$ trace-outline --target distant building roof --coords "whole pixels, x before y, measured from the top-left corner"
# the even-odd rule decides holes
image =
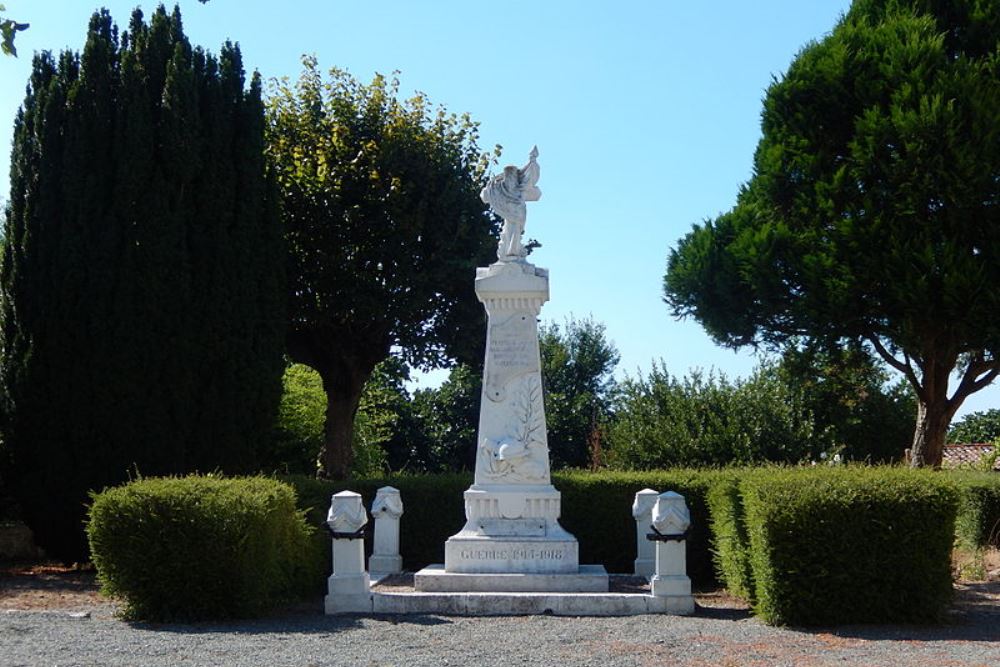
[[[943,451],[942,467],[949,468],[974,466],[981,463],[984,457],[994,451],[994,445],[987,443],[976,443],[974,444],[946,444]],[[1000,471],[1000,456],[993,464],[993,470]]]

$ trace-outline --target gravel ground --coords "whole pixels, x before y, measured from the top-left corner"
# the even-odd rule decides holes
[[[8,582],[6,599],[0,590],[0,611],[13,605],[22,608],[0,612],[0,666],[137,666],[249,665],[314,667],[340,665],[368,667],[394,665],[499,665],[514,667],[536,665],[598,665],[602,667],[660,665],[699,666],[756,665],[867,665],[1000,666],[1000,583],[960,585],[958,607],[945,626],[845,626],[829,629],[773,629],[752,618],[737,602],[720,595],[701,595],[696,617],[643,616],[626,618],[561,618],[557,617],[467,618],[437,616],[361,617],[325,617],[318,601],[263,620],[212,624],[180,625],[129,624],[114,618],[115,605],[73,588],[55,603],[41,604],[36,601],[55,594],[57,589],[13,591]]]

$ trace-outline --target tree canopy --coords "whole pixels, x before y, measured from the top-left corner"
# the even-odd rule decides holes
[[[364,384],[374,368],[394,350],[408,365],[426,368],[439,366],[449,359],[470,360],[481,357],[484,338],[483,311],[472,289],[476,266],[489,264],[495,243],[496,223],[478,197],[490,160],[477,146],[477,125],[467,116],[460,117],[436,107],[422,94],[401,101],[398,80],[377,76],[367,85],[334,68],[325,82],[315,59],[307,57],[298,82],[277,82],[268,105],[268,156],[279,181],[288,251],[289,321],[287,346],[290,357],[319,371],[328,397],[326,445],[321,456],[321,474],[343,476],[350,470],[352,427]]]
[[[966,415],[955,423],[949,430],[947,439],[949,443],[967,444],[992,442],[1000,438],[1000,409],[989,409],[989,410],[974,412]]]
[[[553,467],[583,467],[591,463],[591,445],[601,437],[601,431],[610,415],[610,404],[616,384],[612,375],[620,357],[614,343],[607,340],[604,325],[591,319],[576,320],[571,318],[561,328],[557,323],[541,327],[539,338],[550,459]]]
[[[283,253],[274,192],[267,179],[263,154],[264,117],[259,76],[246,82],[239,48],[226,43],[217,57],[191,46],[183,32],[179,10],[169,14],[160,6],[147,25],[140,10],[133,13],[128,29],[120,33],[106,10],[92,16],[83,53],[37,54],[26,96],[14,124],[10,200],[4,226],[5,244],[0,272],[0,421],[5,480],[16,490],[26,520],[49,555],[74,561],[87,557],[82,522],[88,492],[126,480],[130,474],[150,475],[219,470],[236,473],[255,469],[255,448],[267,437],[280,396],[284,323]]]
[[[947,424],[968,395],[987,386],[1000,373],[1000,289],[1000,163],[1000,0],[858,0],[827,37],[804,46],[785,74],[768,88],[762,111],[762,136],[754,157],[754,176],[739,194],[735,209],[696,227],[671,251],[664,285],[666,301],[676,316],[695,316],[718,343],[730,346],[782,344],[793,338],[863,341],[906,377],[918,398],[918,417],[911,451],[913,465],[939,465]],[[957,371],[959,383],[949,395],[949,376]]]
[[[891,382],[888,368],[858,343],[829,346],[815,344],[789,345],[783,352],[775,369],[779,379],[797,395],[812,414],[816,432],[829,441],[828,454],[840,453],[845,460],[880,463],[899,462],[913,435],[913,420],[916,410],[915,397],[904,379]]]

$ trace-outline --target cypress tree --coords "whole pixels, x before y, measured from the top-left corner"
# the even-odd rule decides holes
[[[10,199],[4,224],[5,243],[0,271],[0,408],[3,473],[39,543],[54,557],[73,561],[87,557],[82,525],[88,492],[123,481],[136,471],[144,476],[199,471],[252,472],[256,450],[266,436],[280,397],[283,343],[283,256],[274,190],[263,163],[263,114],[258,76],[247,87],[239,48],[227,42],[218,58],[188,43],[178,9],[169,14],[161,5],[147,23],[138,9],[121,35],[106,10],[92,16],[83,54],[36,55],[24,102],[14,122]]]

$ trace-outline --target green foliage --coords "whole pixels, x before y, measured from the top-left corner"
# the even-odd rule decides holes
[[[706,496],[712,539],[712,554],[718,576],[731,594],[747,600],[754,600],[753,577],[750,562],[749,541],[740,493],[739,480],[752,472],[748,469],[741,469],[729,475],[722,475],[711,485]]]
[[[625,380],[620,387],[620,395],[615,407],[616,416],[608,431],[609,462],[613,467],[643,469],[683,466],[721,465],[767,461],[794,462],[816,457],[827,444],[815,431],[811,415],[800,397],[779,380],[772,367],[761,367],[748,379],[731,382],[722,375],[704,375],[696,370],[681,380],[671,376],[661,364],[653,367],[648,376]]]
[[[858,345],[823,347],[807,345],[786,347],[777,368],[778,377],[794,392],[800,395],[806,407],[812,413],[816,431],[829,441],[829,447],[848,460],[884,463],[901,460],[905,449],[913,442],[913,418],[917,408],[912,392],[903,380],[890,385],[885,366]]]
[[[957,483],[961,496],[958,517],[956,523],[956,538],[959,545],[973,550],[992,546],[1000,548],[1000,474],[993,472],[955,471],[948,474]]]
[[[365,386],[355,421],[353,457],[351,472],[352,477],[377,477],[387,472],[388,464],[387,450],[407,431],[404,421],[409,419],[411,411],[410,397],[404,385],[409,378],[409,370],[398,357],[391,356],[376,367]]]
[[[87,492],[124,481],[130,468],[149,475],[216,470],[242,472],[254,469],[257,448],[267,439],[279,398],[284,327],[282,245],[272,186],[267,179],[263,155],[263,112],[259,77],[254,74],[247,89],[239,48],[227,43],[218,58],[189,45],[177,9],[170,15],[161,6],[147,26],[139,10],[121,35],[106,10],[92,16],[83,54],[36,55],[25,100],[15,119],[11,167],[11,195],[2,236],[6,239],[0,273],[2,336],[0,375],[4,471],[40,544],[53,556],[71,561],[87,558],[82,523]]]
[[[996,176],[1000,160],[1000,0],[975,0],[959,3],[918,0],[868,0],[856,2],[829,35],[804,47],[786,73],[767,90],[762,116],[762,137],[755,154],[753,180],[741,190],[734,210],[694,228],[671,252],[664,283],[665,297],[675,316],[693,316],[723,345],[782,344],[796,336],[825,341],[867,341],[911,383],[920,405],[913,463],[938,465],[947,424],[966,396],[988,385],[1000,371],[1000,291],[988,288],[1000,281],[1000,195]],[[948,378],[956,368],[962,375],[957,389],[948,397]]]
[[[482,356],[483,315],[470,279],[476,267],[489,262],[495,246],[495,224],[477,195],[485,181],[488,158],[477,147],[477,125],[468,118],[434,108],[422,93],[400,101],[398,81],[376,76],[368,86],[334,68],[325,82],[315,58],[307,57],[298,82],[276,82],[268,104],[268,155],[280,185],[289,258],[289,356],[319,371],[329,398],[326,444],[322,457],[322,473],[343,476],[349,470],[353,420],[365,382],[375,366],[394,350],[407,364],[424,368],[439,366],[449,359],[471,360]]]
[[[949,443],[958,443],[967,444],[991,442],[1000,438],[1000,409],[992,409],[984,411],[974,412],[966,415],[952,426],[949,430],[947,438]]]
[[[324,441],[324,422],[328,403],[320,375],[310,367],[300,364],[289,364],[284,374],[284,390],[272,441],[264,452],[262,469],[283,474],[315,475],[318,457]],[[354,457],[352,471],[354,477],[376,476],[384,472],[387,466],[386,448],[397,439],[402,420],[410,413],[406,391],[402,384],[407,376],[406,368],[397,360],[391,357],[376,368],[366,385],[360,402],[354,435]]]
[[[581,471],[562,471],[553,474],[553,483],[562,495],[560,523],[580,541],[580,563],[601,563],[610,572],[632,572],[636,555],[636,524],[630,513],[635,494],[646,487],[660,492],[675,491],[683,496],[689,508],[692,521],[687,541],[687,560],[688,574],[695,586],[710,586],[716,581],[712,558],[709,515],[706,498],[709,490],[723,472],[688,469],[676,469],[638,472],[610,471],[593,472]]]
[[[591,319],[577,320],[570,318],[562,330],[557,323],[540,328],[539,337],[549,449],[552,467],[583,467],[590,463],[589,443],[594,436],[599,437],[609,418],[611,399],[616,386],[612,374],[620,356],[613,343],[606,340],[604,325]]]
[[[183,478],[148,478],[94,495],[86,531],[103,593],[123,599],[123,614],[128,619],[160,622],[203,620],[260,615],[277,603],[309,592],[323,576],[320,561],[311,558],[316,554],[309,546],[313,531],[296,508],[296,495],[290,486],[267,478],[220,478],[191,476]]]
[[[754,612],[767,623],[804,625],[856,623],[931,622],[940,620],[952,599],[950,560],[959,495],[954,485],[934,474],[895,469],[837,468],[820,467],[750,475],[739,481],[754,589]]]
[[[323,443],[323,430],[326,407],[326,399],[320,375],[308,367],[300,364],[288,364],[283,379],[283,391],[272,441],[262,456],[261,470],[290,474],[314,474],[318,455]]]
[[[480,408],[482,373],[480,369],[468,364],[459,364],[453,368],[448,377],[438,388],[415,390],[407,412],[400,408],[399,430],[387,446],[389,467],[394,470],[437,472],[469,470],[474,467],[478,421]]]

